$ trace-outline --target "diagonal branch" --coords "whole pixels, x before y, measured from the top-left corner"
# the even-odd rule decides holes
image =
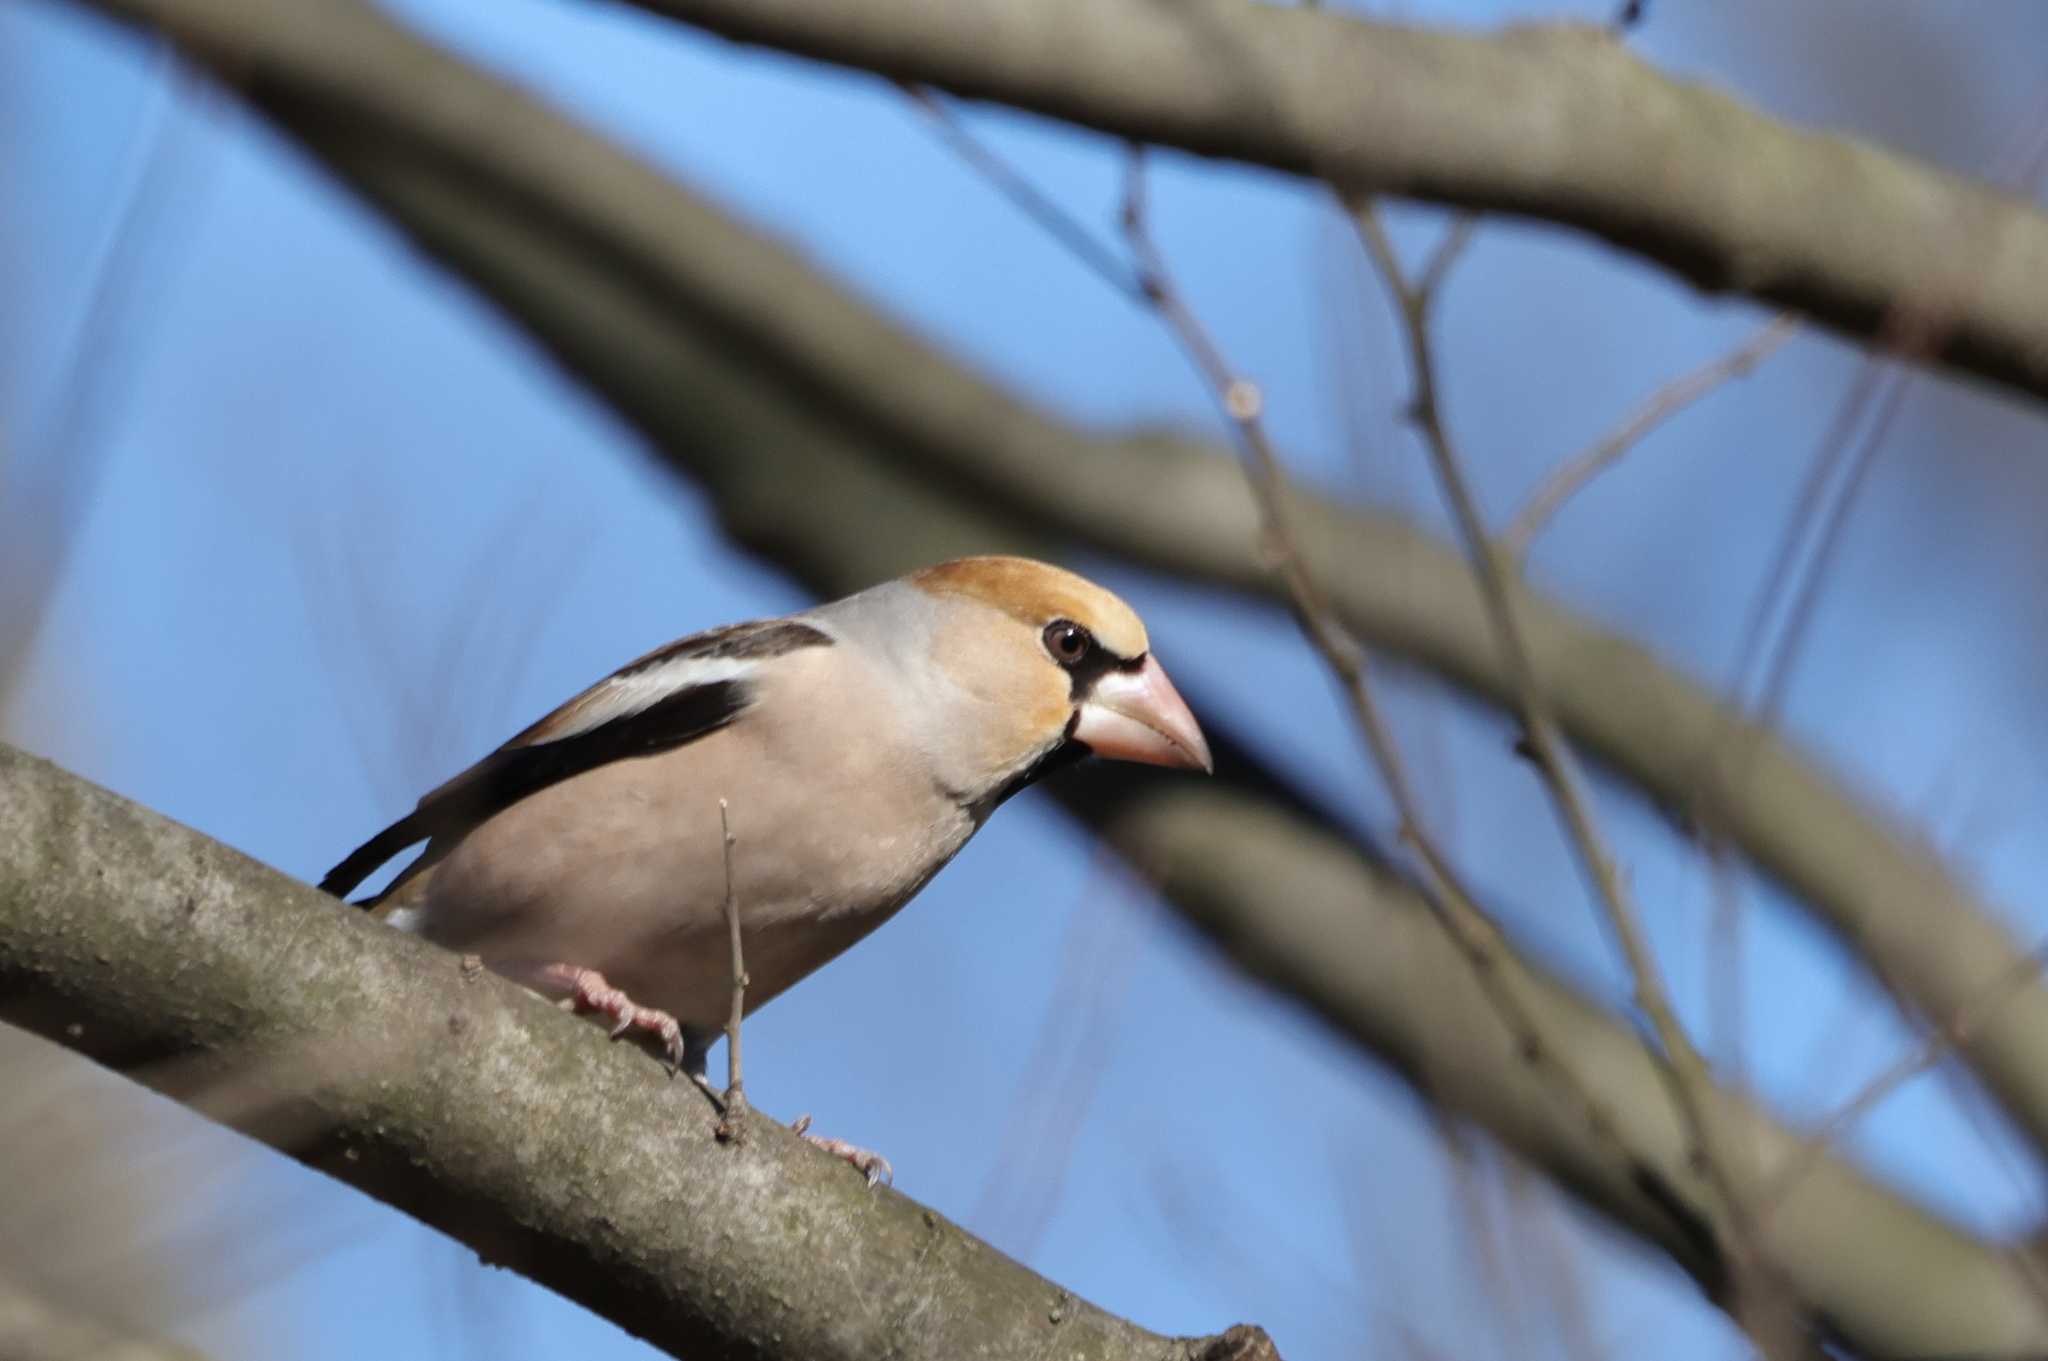
[[[1323,9],[1212,0],[633,0],[641,7],[729,37],[1052,116],[1125,138],[1317,176],[1351,192],[1382,193],[1572,226],[1664,267],[1705,291],[1735,293],[1807,314],[1849,336],[1873,342],[1896,305],[1931,305],[1951,324],[1926,359],[2048,398],[2048,218],[2016,196],[1860,141],[1791,127],[1707,87],[1662,75],[1595,26],[1522,27],[1493,37],[1430,31]],[[1930,260],[1969,260],[1973,279],[1966,296],[1927,298]],[[1875,225],[1871,231],[1842,232],[1843,221]]]
[[[1043,533],[1201,581],[1280,600],[1284,593],[1257,549],[1257,517],[1232,456],[1211,445],[1170,436],[1090,437],[1018,401],[877,314],[794,257],[567,117],[416,37],[361,0],[91,0],[98,8],[162,26],[412,235],[479,286],[649,437],[652,452],[708,488],[741,541],[800,572],[863,557],[870,522],[905,525],[869,581],[982,544],[936,528],[913,513],[954,494],[1030,519]],[[1629,641],[1520,586],[1513,592],[1547,704],[1569,737],[1664,807],[1726,839],[1804,902],[1909,1005],[1928,1017],[1954,1017],[2025,959],[1994,906],[1977,899],[1932,853],[1787,743]],[[1394,515],[1293,495],[1285,517],[1334,613],[1368,645],[1402,656],[1504,709],[1515,702],[1479,597],[1457,552]],[[2039,1146],[2048,1148],[2048,986],[2020,988],[1972,1036],[1961,1053]],[[865,495],[822,523],[794,529],[775,458],[830,457],[851,447],[918,473],[891,484],[855,479]],[[784,430],[788,450],[744,434],[762,425]],[[778,407],[816,413],[792,428]]]
[[[661,1069],[530,994],[417,939],[382,926],[228,849],[29,756],[0,746],[0,1014],[137,1077],[461,1239],[490,1261],[522,1271],[679,1357],[1035,1359],[1051,1353],[1112,1361],[1278,1360],[1263,1334],[1244,1328],[1210,1339],[1164,1339],[1078,1300],[909,1199],[878,1191],[755,1112],[744,1143],[719,1143],[711,1107]]]

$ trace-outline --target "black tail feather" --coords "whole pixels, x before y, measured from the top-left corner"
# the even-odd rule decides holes
[[[354,851],[327,873],[318,886],[322,891],[343,899],[382,865],[407,847],[428,837],[432,829],[423,825],[425,820],[417,811],[385,829]],[[375,904],[367,901],[357,905],[367,907]]]

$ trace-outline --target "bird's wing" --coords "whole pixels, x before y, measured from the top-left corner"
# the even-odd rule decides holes
[[[343,897],[392,857],[415,842],[428,841],[427,849],[386,893],[440,859],[474,827],[533,793],[609,762],[672,750],[729,725],[754,701],[753,673],[768,660],[804,648],[832,645],[832,636],[801,620],[779,619],[729,625],[687,637],[641,657],[552,711],[482,760],[422,797],[414,811],[377,834],[334,867],[319,884],[323,891]]]

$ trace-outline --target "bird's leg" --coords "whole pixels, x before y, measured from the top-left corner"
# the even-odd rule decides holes
[[[744,1010],[745,991],[749,981],[744,966],[741,931],[732,870],[732,856],[735,839],[730,831],[727,800],[720,798],[719,804],[725,886],[724,913],[728,927],[731,968],[731,1004],[725,1032],[728,1048],[728,1083],[723,1098],[723,1112],[717,1135],[723,1140],[738,1140],[748,1108],[743,1086],[741,1047],[741,1026]]]
[[[658,1039],[673,1071],[686,1071],[692,1057],[680,1024],[667,1012],[638,1005],[622,990],[613,986],[595,969],[560,963],[540,966],[531,974],[539,985],[554,991],[567,992],[560,1005],[579,1014],[598,1013],[613,1022],[609,1036],[615,1041],[636,1030],[647,1032]],[[701,1054],[696,1056],[696,1073],[702,1073],[703,1061]]]
[[[806,1141],[835,1156],[848,1162],[863,1174],[870,1189],[885,1178],[893,1182],[893,1169],[886,1158],[875,1152],[836,1138],[809,1133],[811,1116],[806,1114],[799,1117],[792,1127],[793,1131]]]

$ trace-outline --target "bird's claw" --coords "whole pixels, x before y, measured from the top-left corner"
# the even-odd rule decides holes
[[[553,967],[573,991],[561,1003],[578,1014],[600,1014],[612,1020],[609,1037],[615,1042],[636,1030],[648,1032],[658,1039],[672,1073],[682,1069],[685,1057],[685,1042],[679,1022],[667,1012],[637,1005],[623,990],[611,985],[597,970],[563,966]]]
[[[886,1179],[893,1186],[893,1168],[887,1159],[878,1153],[836,1138],[809,1133],[811,1116],[806,1114],[799,1117],[792,1127],[794,1132],[807,1142],[834,1156],[847,1162],[862,1173],[870,1190]]]

